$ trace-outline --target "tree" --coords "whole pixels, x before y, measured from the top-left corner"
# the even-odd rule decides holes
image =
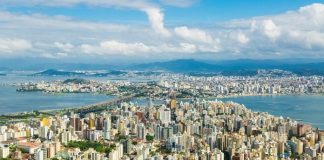
[[[146,140],[150,142],[153,142],[155,137],[153,135],[147,134],[146,136]]]

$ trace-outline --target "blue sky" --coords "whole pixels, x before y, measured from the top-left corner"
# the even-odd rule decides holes
[[[154,60],[183,58],[218,59],[254,58],[260,59],[301,58],[322,58],[324,46],[324,1],[302,0],[180,0],[56,0],[49,1],[39,0],[28,1],[19,0],[0,0],[0,59],[20,57],[45,58],[62,60],[89,59],[111,60],[116,59],[129,59]]]
[[[250,0],[246,1],[242,0],[200,0],[189,6],[184,7],[170,6],[166,5],[162,7],[165,13],[165,20],[167,24],[186,24],[190,23],[199,25],[199,23],[208,24],[212,24],[216,22],[230,20],[234,19],[251,18],[251,17],[269,15],[283,13],[290,10],[296,10],[300,7],[314,3],[320,3],[324,1],[308,0]],[[142,24],[147,23],[147,18],[145,14],[133,9],[117,8],[95,7],[82,4],[70,7],[60,7],[36,6],[32,7],[20,6],[5,6],[4,9],[12,12],[25,14],[36,13],[40,13],[53,16],[58,15],[63,15],[73,17],[82,20],[123,23],[138,23]]]

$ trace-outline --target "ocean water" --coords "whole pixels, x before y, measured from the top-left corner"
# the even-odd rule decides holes
[[[8,86],[0,85],[0,115],[8,113],[23,112],[27,111],[40,110],[56,109],[76,107],[85,106],[83,105],[91,104],[102,101],[106,101],[114,98],[113,96],[109,96],[102,94],[92,94],[88,93],[74,94],[56,94],[37,92],[16,92],[16,88],[12,86]]]
[[[268,112],[273,115],[287,117],[289,117],[293,119],[302,121],[302,122],[311,124],[315,127],[319,127],[320,129],[324,129],[324,95],[295,95],[297,96],[289,95],[285,95],[283,96],[256,96],[240,97],[224,98],[219,100],[226,101],[232,101],[243,104],[248,108],[254,111]]]
[[[102,94],[80,93],[68,94],[70,93],[62,94],[58,94],[38,92],[16,92],[16,88],[12,85],[16,84],[30,82],[50,81],[61,80],[65,80],[71,78],[81,78],[91,80],[102,81],[100,82],[119,80],[127,80],[125,79],[119,79],[115,77],[80,77],[72,76],[74,77],[60,76],[27,76],[30,74],[36,72],[20,72],[18,73],[12,73],[6,76],[0,76],[0,115],[9,113],[24,112],[28,111],[39,110],[58,109],[65,108],[78,107],[99,102],[109,100],[115,98],[115,96],[110,96]],[[144,81],[146,80],[133,78],[129,81]]]

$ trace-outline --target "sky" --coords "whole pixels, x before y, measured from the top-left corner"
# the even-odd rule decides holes
[[[60,61],[100,62],[139,61],[153,61],[190,58],[211,60],[248,58],[253,59],[320,58],[324,58],[324,1],[304,0],[199,0],[58,0],[0,0],[0,59],[16,58],[49,59]]]

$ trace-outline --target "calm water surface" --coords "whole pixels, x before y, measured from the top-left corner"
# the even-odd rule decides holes
[[[90,94],[86,93],[78,94],[53,94],[38,92],[16,92],[15,87],[9,86],[0,86],[0,114],[29,111],[36,110],[58,109],[63,108],[77,107],[102,101],[105,101],[113,98],[113,96],[109,96],[100,94]]]
[[[320,95],[304,96],[287,96],[260,96],[242,97],[224,98],[220,100],[227,101],[232,101],[243,104],[248,108],[254,111],[268,112],[271,114],[278,116],[289,117],[295,119],[304,121],[306,123],[310,123],[314,126],[319,128],[324,129],[324,96]]]

